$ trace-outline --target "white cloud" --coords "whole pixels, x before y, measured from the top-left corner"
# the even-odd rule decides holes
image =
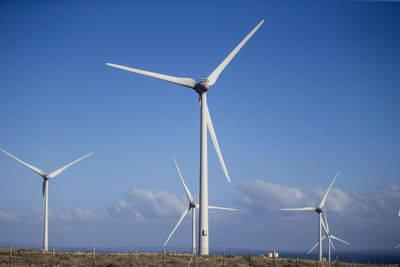
[[[49,218],[52,219],[63,221],[74,221],[89,222],[93,222],[97,220],[102,216],[101,211],[97,211],[85,208],[79,207],[75,207],[74,209],[64,212],[57,210],[50,210],[49,213]]]
[[[12,223],[21,222],[21,218],[22,216],[21,212],[11,211],[0,211],[0,223]]]
[[[300,190],[296,188],[285,187],[280,185],[266,182],[258,180],[244,182],[240,187],[241,194],[235,195],[231,195],[231,197],[236,203],[250,211],[254,211],[254,213],[259,213],[265,211],[276,211],[280,208],[302,206],[309,204],[305,194]]]
[[[276,212],[280,208],[293,208],[300,207],[315,206],[319,204],[327,188],[316,187],[314,188],[299,188],[287,187],[272,183],[265,182],[260,180],[244,182],[239,188],[242,193],[230,196],[234,202],[251,213],[255,214]],[[379,189],[379,191],[371,193],[349,193],[337,188],[332,188],[328,196],[326,203],[326,208],[328,212],[338,215],[349,215],[361,218],[375,219],[384,216],[388,216],[395,215],[398,211],[400,200],[400,186],[390,185]],[[278,215],[283,213],[277,213]]]
[[[124,198],[114,202],[108,210],[110,215],[125,218],[147,219],[164,218],[176,218],[184,210],[186,201],[183,199],[179,199],[174,195],[161,190],[154,191],[154,192],[136,188],[132,188],[125,194]]]

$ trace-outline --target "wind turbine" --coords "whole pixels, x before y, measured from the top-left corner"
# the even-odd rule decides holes
[[[60,174],[66,169],[72,165],[85,158],[93,154],[95,152],[92,152],[72,162],[57,170],[52,172],[49,174],[44,173],[43,171],[38,168],[26,163],[2,149],[0,149],[3,152],[9,156],[13,158],[33,171],[41,176],[42,176],[43,180],[42,189],[44,204],[44,227],[43,246],[43,250],[47,252],[48,250],[48,180],[55,177]]]
[[[223,159],[213,127],[207,105],[207,92],[212,85],[216,82],[219,76],[224,69],[243,46],[259,28],[263,24],[264,20],[262,20],[236,47],[220,64],[207,78],[202,78],[197,82],[190,78],[184,78],[165,75],[114,64],[106,63],[109,66],[147,76],[173,83],[194,89],[200,95],[201,115],[201,128],[200,133],[201,137],[200,148],[200,212],[199,241],[200,255],[208,255],[209,251],[208,220],[208,174],[207,151],[207,126],[219,159],[220,163],[227,180],[230,184],[230,179]]]
[[[323,209],[329,192],[333,184],[340,173],[340,171],[339,171],[334,178],[329,187],[325,193],[321,202],[317,207],[294,208],[290,208],[282,209],[279,210],[284,210],[303,211],[314,211],[317,213],[318,217],[318,248],[318,257],[319,261],[322,261],[322,241],[321,243],[322,237],[322,233],[321,224],[323,224],[322,217],[321,213]]]
[[[191,194],[184,181],[177,163],[174,157],[174,162],[178,172],[180,179],[182,183],[188,199],[188,206],[184,211],[181,216],[178,222],[172,231],[163,245],[163,247],[165,247],[171,237],[180,224],[184,218],[189,212],[192,208],[192,253],[194,256],[195,252],[195,236],[196,238],[195,229],[195,209],[199,207],[199,204],[196,203],[193,198]],[[208,208],[213,209],[226,210],[235,211],[238,209],[227,208],[212,206],[208,206]]]
[[[326,207],[324,210],[324,214],[325,224],[323,220],[322,222],[323,228],[324,228],[326,233],[322,239],[321,238],[321,243],[327,236],[328,238],[328,261],[331,261],[331,245],[334,250],[335,250],[335,248],[331,239],[334,239],[339,241],[345,244],[349,245],[351,244],[333,235],[330,231],[327,219],[326,212]],[[307,255],[320,243],[318,242],[308,251]]]

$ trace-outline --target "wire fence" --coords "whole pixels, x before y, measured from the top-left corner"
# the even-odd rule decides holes
[[[15,266],[22,267],[29,266],[33,267],[40,266],[47,266],[52,267],[56,266],[115,267],[124,266],[128,267],[145,266],[274,266],[278,267],[305,266],[330,267],[337,266],[357,267],[366,266],[400,266],[400,257],[393,255],[385,255],[377,256],[365,254],[357,254],[352,256],[348,254],[339,254],[332,257],[332,261],[317,261],[316,255],[306,255],[302,253],[285,253],[277,254],[270,250],[254,249],[226,248],[214,248],[210,249],[210,255],[206,256],[202,256],[192,255],[192,248],[172,247],[167,248],[164,250],[159,247],[73,247],[51,246],[47,252],[43,251],[40,246],[31,244],[23,244],[15,243],[6,245],[0,243],[0,266]]]

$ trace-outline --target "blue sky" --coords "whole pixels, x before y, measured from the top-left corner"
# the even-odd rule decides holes
[[[50,244],[112,246],[124,245],[161,246],[187,203],[171,158],[176,157],[186,181],[193,194],[198,195],[199,179],[199,109],[197,93],[190,89],[111,68],[104,64],[109,62],[176,76],[199,79],[208,75],[260,20],[266,20],[263,25],[231,62],[208,93],[208,103],[215,129],[232,182],[227,184],[211,142],[209,146],[209,201],[213,204],[239,208],[236,214],[216,212],[210,216],[210,246],[250,247],[305,250],[315,244],[316,220],[314,213],[284,214],[276,210],[289,206],[295,207],[318,202],[337,170],[342,171],[327,202],[331,228],[353,244],[352,249],[381,248],[391,249],[400,241],[400,219],[396,217],[400,201],[399,118],[400,50],[400,3],[387,1],[217,1],[194,2],[130,1],[35,1],[2,1],[0,5],[0,59],[0,147],[31,164],[50,172],[94,150],[94,155],[78,163],[49,183]],[[41,244],[42,232],[41,178],[5,155],[0,155],[0,241]],[[169,244],[177,246],[190,246],[190,219],[186,219]],[[376,234],[373,242],[368,242],[365,233]]]

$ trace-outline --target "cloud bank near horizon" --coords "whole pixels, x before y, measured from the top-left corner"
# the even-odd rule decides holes
[[[318,205],[326,189],[319,187],[306,187],[302,188],[288,187],[259,180],[250,180],[240,185],[238,193],[229,195],[234,207],[239,208],[238,212],[221,214],[217,212],[210,217],[210,226],[216,240],[215,244],[229,244],[233,247],[264,247],[273,243],[276,247],[285,248],[303,247],[312,242],[316,225],[315,215],[310,212],[299,212],[279,211],[280,208],[292,208]],[[50,209],[50,227],[55,233],[56,238],[60,229],[70,234],[61,235],[59,242],[84,243],[92,235],[111,229],[117,234],[103,239],[98,238],[99,242],[108,242],[116,244],[124,244],[125,232],[131,232],[137,245],[149,245],[160,242],[160,238],[165,236],[170,232],[187,204],[186,196],[182,195],[178,197],[162,190],[150,191],[138,188],[131,188],[106,207],[95,209],[78,207],[65,211]],[[389,185],[380,188],[375,192],[364,193],[358,192],[346,192],[338,188],[332,188],[326,203],[329,222],[339,236],[353,243],[363,245],[364,241],[363,231],[376,234],[374,242],[370,247],[391,247],[394,239],[400,239],[398,211],[400,200],[400,186]],[[25,231],[32,231],[33,226],[40,227],[42,220],[42,209],[38,207],[31,211],[14,211],[0,210],[0,221],[2,236],[7,239],[3,241],[23,240],[27,243],[32,243]],[[176,238],[171,240],[171,244],[187,244],[190,220],[186,219],[176,234]],[[240,231],[247,240],[231,234]],[[11,229],[24,229],[19,233],[7,231]],[[41,235],[36,233],[35,238],[40,240]],[[288,240],[279,238],[284,235]],[[82,235],[86,235],[85,239],[81,239]]]

